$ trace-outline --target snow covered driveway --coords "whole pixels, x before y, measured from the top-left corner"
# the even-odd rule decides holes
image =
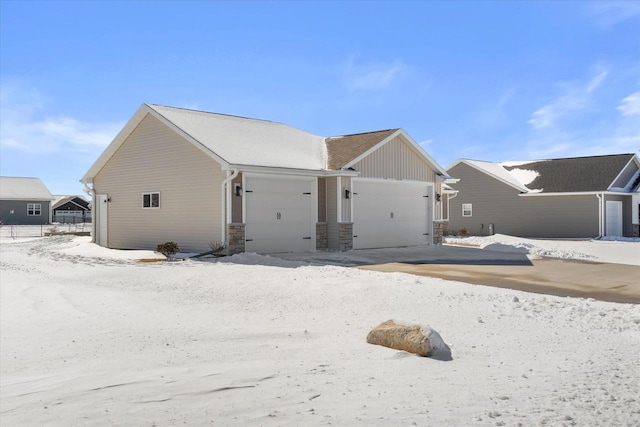
[[[256,256],[233,257],[224,263],[192,261],[165,263],[138,263],[117,251],[93,250],[81,239],[59,237],[0,244],[0,417],[3,425],[274,425],[525,425],[636,426],[640,415],[640,306],[546,296],[395,273],[383,273],[331,266],[305,266],[300,263]],[[437,330],[452,350],[452,361],[423,358],[365,343],[370,328],[390,318],[427,324]]]

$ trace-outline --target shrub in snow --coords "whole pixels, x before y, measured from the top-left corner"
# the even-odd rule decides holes
[[[423,356],[431,356],[440,359],[447,360],[451,360],[450,349],[444,342],[438,333],[430,327],[417,324],[411,325],[397,323],[392,319],[382,323],[371,330],[367,337],[368,343],[405,351]]]
[[[211,241],[210,243],[209,241],[209,246],[213,254],[218,255],[220,255],[222,251],[226,248],[226,244],[224,242],[216,241]]]
[[[462,237],[466,237],[469,236],[469,233],[467,229],[463,227],[458,231],[458,235]]]
[[[157,245],[156,251],[162,254],[168,258],[169,259],[176,253],[180,250],[178,245],[174,242],[167,242]]]

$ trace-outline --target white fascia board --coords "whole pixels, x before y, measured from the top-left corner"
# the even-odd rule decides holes
[[[398,129],[398,130],[383,140],[348,163],[342,168],[347,168],[351,167],[398,136],[402,136],[406,140],[416,153],[423,157],[436,171],[437,174],[441,174],[446,179],[451,178],[447,172],[412,138],[402,129]]]
[[[146,104],[143,105],[147,107],[150,114],[151,114],[179,135],[193,144],[197,148],[205,154],[213,159],[219,163],[225,170],[228,165],[228,162],[217,154],[212,151],[208,148],[204,146],[201,142],[194,138],[189,134],[185,131],[176,125],[151,107]]]
[[[262,166],[244,165],[234,164],[230,164],[222,167],[225,170],[234,170],[236,169],[242,172],[267,174],[286,175],[294,175],[314,177],[345,176],[349,176],[354,177],[359,176],[360,172],[353,170],[340,170],[336,171],[330,170],[315,170],[301,169],[285,168]]]
[[[640,168],[639,163],[640,165],[640,161],[638,160],[638,156],[634,154],[634,155],[629,161],[621,170],[607,188],[608,188],[608,190],[612,189],[613,184],[614,184],[627,169],[631,167],[631,164],[635,164],[636,168]],[[630,178],[633,180],[635,176],[635,174],[634,173],[634,177]],[[629,184],[630,183],[625,183],[625,186]]]
[[[112,141],[93,164],[90,168],[80,180],[83,184],[92,183],[93,179],[97,174],[129,136],[147,114],[149,109],[144,103],[129,120]]]
[[[542,193],[522,193],[517,196],[524,197],[533,197],[556,196],[570,196],[593,195],[597,195],[595,194],[604,195],[629,196],[633,194],[628,192],[610,191],[589,191],[585,192],[564,192]]]
[[[137,127],[146,116],[149,113],[186,140],[190,142],[204,153],[218,162],[224,167],[228,164],[226,161],[214,153],[177,126],[146,104],[142,104],[133,116],[129,120],[90,168],[79,181],[86,184],[93,182],[93,179]]]

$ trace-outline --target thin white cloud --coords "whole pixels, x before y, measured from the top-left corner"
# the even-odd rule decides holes
[[[627,20],[640,18],[640,2],[633,0],[623,0],[621,1],[604,1],[590,2],[588,10],[596,25],[605,28],[609,28]]]
[[[18,88],[3,88],[0,92],[0,107],[2,111],[2,125],[0,129],[0,146],[4,149],[10,149],[43,154],[64,151],[83,152],[102,148],[108,144],[122,127],[122,123],[88,123],[63,115],[51,116],[44,113],[46,103],[41,95],[35,90],[25,91]]]
[[[608,75],[608,71],[604,70],[599,73],[593,78],[590,80],[587,86],[587,92],[590,93],[594,92],[604,81]]]
[[[350,90],[373,91],[384,89],[389,87],[403,76],[410,68],[400,60],[396,60],[389,64],[357,64],[352,56],[347,63],[347,83]]]
[[[617,108],[623,116],[640,116],[640,91],[637,91],[624,98],[621,103]]]
[[[537,130],[548,128],[554,126],[559,119],[586,109],[591,105],[591,95],[602,85],[608,74],[608,70],[601,70],[585,84],[578,84],[575,82],[567,82],[559,84],[562,94],[554,101],[544,106],[533,112],[528,122],[532,128]]]

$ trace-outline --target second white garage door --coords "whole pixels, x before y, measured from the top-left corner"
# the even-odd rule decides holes
[[[245,213],[245,235],[246,241],[245,248],[246,252],[268,253],[310,251],[315,250],[315,235],[317,186],[315,178],[262,175],[247,175],[244,183]]]
[[[431,201],[432,186],[426,183],[353,179],[353,245],[357,249],[422,245],[430,241],[431,225],[432,221],[430,205]]]

